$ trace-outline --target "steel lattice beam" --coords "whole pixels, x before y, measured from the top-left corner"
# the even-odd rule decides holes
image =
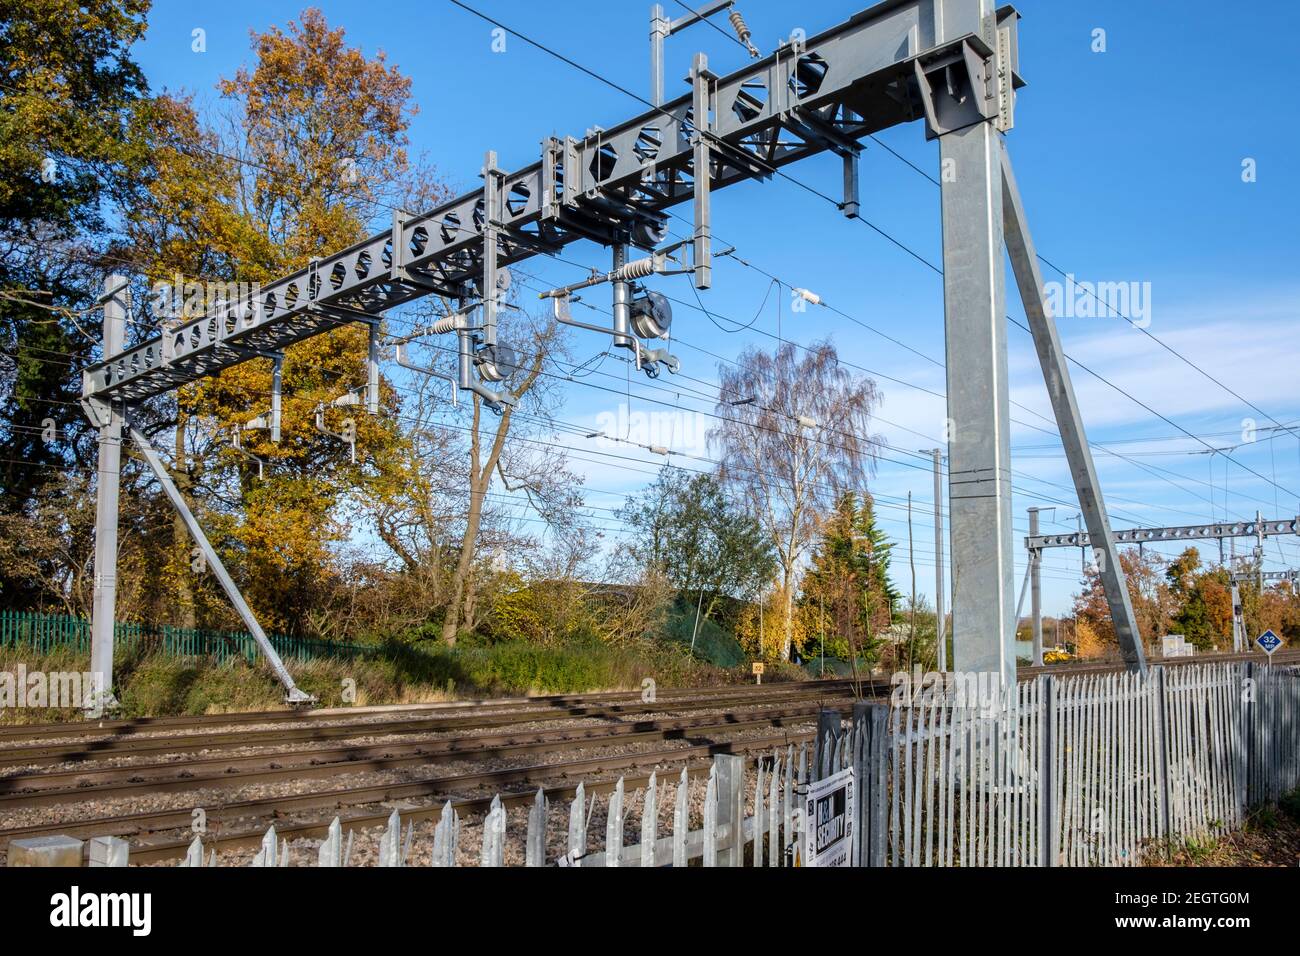
[[[1172,541],[1250,537],[1256,538],[1300,534],[1300,517],[1290,519],[1230,522],[1197,525],[1119,530],[1113,532],[1114,541],[1123,544],[1140,544]],[[1093,541],[1089,534],[1075,532],[1055,535],[1033,535],[1025,537],[1025,545],[1030,551],[1056,547],[1090,548]]]

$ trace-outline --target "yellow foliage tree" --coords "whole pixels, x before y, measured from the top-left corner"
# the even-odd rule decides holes
[[[198,314],[232,291],[243,292],[358,240],[395,199],[432,204],[439,191],[426,172],[411,170],[406,153],[410,81],[386,63],[382,53],[368,59],[312,8],[296,22],[252,36],[255,62],[218,86],[236,111],[227,133],[207,127],[186,98],[160,96],[138,119],[157,148],[146,201],[132,210],[127,229],[134,259],[145,264],[153,282],[171,284],[183,318]],[[256,358],[182,390],[176,398],[175,475],[185,495],[224,502],[221,514],[207,516],[236,561],[255,612],[270,628],[300,632],[331,563],[330,545],[347,530],[337,510],[387,472],[401,467],[406,442],[394,420],[401,403],[387,382],[381,383],[382,416],[346,410],[355,425],[358,461],[352,465],[345,447],[315,430],[316,407],[365,384],[368,330],[354,323],[295,345],[284,352],[282,438],[273,445],[264,431],[245,435],[244,447],[270,463],[259,481],[254,463],[231,447],[229,434],[269,406],[272,362]],[[172,567],[182,605],[192,605],[187,539],[178,524]],[[345,412],[330,410],[326,426],[341,431]]]
[[[1108,651],[1107,642],[1087,618],[1075,618],[1075,629],[1076,657],[1080,659],[1093,659],[1100,658],[1106,655]]]
[[[783,657],[787,620],[787,609],[795,606],[793,601],[786,601],[781,585],[777,583],[759,604],[748,603],[740,613],[734,634],[746,653],[757,659],[770,662],[780,661]],[[815,638],[816,629],[810,629],[805,615],[791,612],[789,630],[792,647],[801,654],[806,645]]]

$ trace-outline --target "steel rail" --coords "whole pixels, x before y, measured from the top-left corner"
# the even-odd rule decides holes
[[[685,747],[631,754],[606,755],[563,762],[432,777],[408,782],[343,788],[233,802],[205,811],[208,824],[278,815],[289,812],[326,809],[415,798],[438,798],[469,789],[492,788],[588,774],[612,772],[642,766],[675,763],[725,753],[746,753],[805,741],[815,736],[815,730],[739,741],[711,742]],[[192,827],[192,809],[185,808],[63,822],[54,822],[0,830],[0,843],[7,847],[10,840],[61,834],[76,837],[105,836],[131,837]],[[428,817],[441,812],[441,805],[403,811],[408,820]],[[276,831],[289,839],[303,835],[291,824]],[[348,826],[368,826],[370,817],[346,820]],[[535,791],[513,795],[521,799],[532,799]],[[134,846],[131,853],[139,863],[144,860]],[[387,813],[373,817],[383,823]]]
[[[477,716],[341,724],[302,728],[255,730],[236,732],[100,740],[51,745],[39,744],[32,747],[9,747],[0,749],[0,766],[33,766],[93,760],[106,756],[182,753],[193,749],[214,750],[268,745],[298,740],[336,739],[363,736],[428,734],[443,731],[584,718],[606,718],[637,714],[713,708],[752,701],[752,695],[728,696],[713,698],[693,698],[683,701],[645,703],[519,711]],[[822,699],[832,693],[826,689],[795,691],[773,699],[791,701]]]
[[[35,773],[1,780],[0,812],[19,807],[48,806],[90,799],[99,800],[186,790],[235,788],[260,783],[394,769],[455,761],[505,757],[536,752],[623,745],[638,742],[689,738],[700,735],[806,722],[821,710],[818,704],[805,704],[791,708],[778,706],[754,710],[661,721],[652,721],[526,734],[492,734],[402,745],[376,744],[196,760],[75,770],[51,774]],[[184,776],[158,777],[180,771]]]
[[[557,706],[576,706],[591,703],[639,700],[642,692],[638,690],[475,699],[462,701],[445,701],[387,707],[380,705],[362,708],[347,707],[298,710],[287,708],[271,711],[167,717],[138,717],[113,720],[80,720],[27,724],[0,725],[0,740],[57,738],[63,736],[85,736],[100,732],[114,737],[192,727],[345,719],[349,717],[369,715],[491,709],[548,705]],[[816,686],[830,689],[850,685],[853,681],[845,679],[779,682],[768,685],[722,685],[715,687],[670,688],[657,690],[656,695],[660,702],[710,696],[722,692],[734,695],[751,693],[758,698]]]

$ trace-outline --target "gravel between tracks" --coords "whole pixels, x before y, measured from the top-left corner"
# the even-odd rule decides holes
[[[0,829],[78,822],[103,817],[203,808],[215,817],[223,806],[240,801],[292,796],[347,787],[398,785],[436,777],[553,764],[598,757],[684,750],[694,745],[691,740],[661,740],[624,743],[615,738],[592,741],[583,747],[530,752],[513,757],[466,758],[388,770],[343,772],[331,776],[240,785],[234,773],[228,786],[99,800],[89,787],[84,800],[45,807],[24,807],[0,812]],[[195,750],[135,756],[115,756],[43,766],[3,768],[4,777],[28,772],[39,774],[101,766],[126,767],[174,760],[183,772],[185,758],[253,756],[270,751],[293,752],[328,746],[400,744],[500,733],[525,735],[536,732],[735,713],[735,705],[709,707],[699,697],[681,701],[666,701],[664,710],[606,717],[552,717],[496,728],[460,728],[411,734],[359,735],[332,739],[263,744],[226,750]],[[274,820],[282,825],[376,812],[438,806],[447,799],[491,797],[498,789],[455,788],[443,793],[387,802],[274,813]],[[815,717],[778,730],[769,726],[711,731],[710,739],[743,740],[814,729]],[[527,808],[508,809],[508,828],[518,839],[507,839],[507,864],[523,863],[522,833],[526,826]],[[353,865],[373,865],[382,828],[358,830],[354,838]],[[482,814],[463,818],[461,863],[477,863]],[[412,865],[426,865],[431,854],[433,823],[416,822]],[[210,830],[244,831],[269,824],[272,815],[210,820]],[[320,840],[296,840],[290,843],[293,863],[314,866]],[[548,840],[554,853],[563,853],[568,817],[552,812]],[[503,792],[527,791],[566,780],[562,770],[551,776],[539,774],[526,785],[511,785]],[[605,799],[600,798],[592,815],[592,846],[603,844]],[[674,788],[683,762],[669,756],[655,766]],[[223,866],[250,861],[255,851],[227,850],[222,853]],[[661,826],[671,826],[671,802],[661,792]],[[149,841],[184,838],[187,830],[153,833]],[[617,780],[618,772],[583,775],[588,783]],[[753,709],[782,711],[780,701],[757,700]],[[374,721],[342,718],[327,725],[355,723],[361,727]],[[507,707],[474,712],[476,717],[518,709]],[[703,783],[697,796],[692,784],[692,804],[702,801]],[[375,719],[393,720],[392,714],[376,714]],[[130,735],[164,738],[172,734]],[[640,795],[629,793],[629,820],[632,800]],[[250,731],[265,724],[235,728]],[[650,768],[638,768],[634,773],[648,773]],[[637,842],[639,830],[627,840]]]
[[[672,706],[660,711],[601,717],[568,717],[558,716],[488,728],[474,727],[443,729],[432,728],[418,733],[395,733],[367,735],[362,728],[357,735],[324,739],[280,742],[268,741],[243,747],[214,749],[191,748],[137,755],[126,754],[97,756],[92,760],[64,761],[54,764],[34,764],[0,768],[0,779],[21,775],[34,775],[82,770],[92,767],[127,767],[176,761],[179,769],[183,769],[181,758],[200,759],[246,757],[272,752],[285,753],[308,751],[319,748],[390,744],[405,745],[426,741],[466,738],[487,734],[512,734],[525,735],[534,732],[597,727],[628,723],[736,713],[736,706],[715,707],[694,703],[690,706]],[[755,706],[744,705],[746,710],[780,710],[784,706],[779,702],[758,701]]]

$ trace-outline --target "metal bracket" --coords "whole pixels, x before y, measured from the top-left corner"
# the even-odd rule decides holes
[[[83,397],[80,401],[81,408],[92,426],[96,428],[106,428],[112,423],[113,415],[112,400],[107,401],[93,397]]]
[[[458,406],[458,381],[456,377],[436,369],[411,362],[407,360],[405,350],[409,346],[409,341],[403,339],[396,342],[396,362],[400,366],[419,373],[433,377],[439,378],[451,383],[451,401],[453,408]]]
[[[913,61],[914,73],[924,112],[927,139],[934,139],[945,134],[995,118],[998,112],[996,95],[991,88],[991,63],[994,53],[981,38],[972,34],[961,39],[955,46],[927,57],[919,57]]]
[[[645,349],[637,338],[630,336],[630,344],[626,346],[634,351],[634,359],[636,368],[653,378],[658,376],[658,366],[662,365],[675,375],[681,368],[680,360],[665,349]],[[615,328],[581,322],[572,317],[569,306],[571,301],[582,301],[577,298],[571,298],[567,292],[552,296],[554,318],[560,323],[585,330],[606,334],[615,338],[615,344],[619,344],[618,339],[627,334]]]
[[[501,216],[503,172],[497,168],[497,156],[495,151],[488,151],[485,155],[483,171],[484,189],[484,204],[482,228],[482,281],[483,331],[485,344],[493,347],[496,343],[497,322],[499,305],[498,272],[498,235]]]
[[[231,426],[232,447],[244,457],[256,463],[258,471],[258,479],[264,478],[264,467],[266,460],[244,448],[241,439],[241,430],[248,429],[252,422],[241,427],[237,425]]]
[[[271,404],[269,413],[260,414],[246,422],[241,428],[245,431],[257,431],[264,430],[270,432],[269,438],[272,443],[278,443],[281,439],[282,374],[283,355],[273,355]]]
[[[694,245],[695,287],[701,290],[711,288],[711,205],[712,151],[709,135],[711,129],[710,110],[712,103],[712,84],[718,77],[707,68],[707,57],[702,53],[695,53],[690,75],[692,86],[692,121],[695,129],[692,138],[693,160],[694,225],[693,240]]]
[[[356,435],[354,422],[342,432],[336,432],[328,428],[325,423],[325,415],[326,403],[321,403],[316,406],[314,424],[317,431],[322,434],[340,440],[350,446],[350,458],[352,463],[356,464]],[[350,391],[328,403],[328,407],[355,407],[363,404],[361,397],[355,392]]]
[[[843,192],[844,198],[839,208],[846,218],[853,219],[859,217],[860,213],[859,188],[860,184],[858,158],[857,153],[843,153],[842,157],[843,161]]]
[[[490,410],[501,414],[504,407],[514,408],[517,404],[517,397],[507,392],[499,392],[489,388],[476,379],[473,373],[473,368],[476,363],[478,338],[475,332],[467,327],[457,327],[458,347],[459,388],[480,396]]]

